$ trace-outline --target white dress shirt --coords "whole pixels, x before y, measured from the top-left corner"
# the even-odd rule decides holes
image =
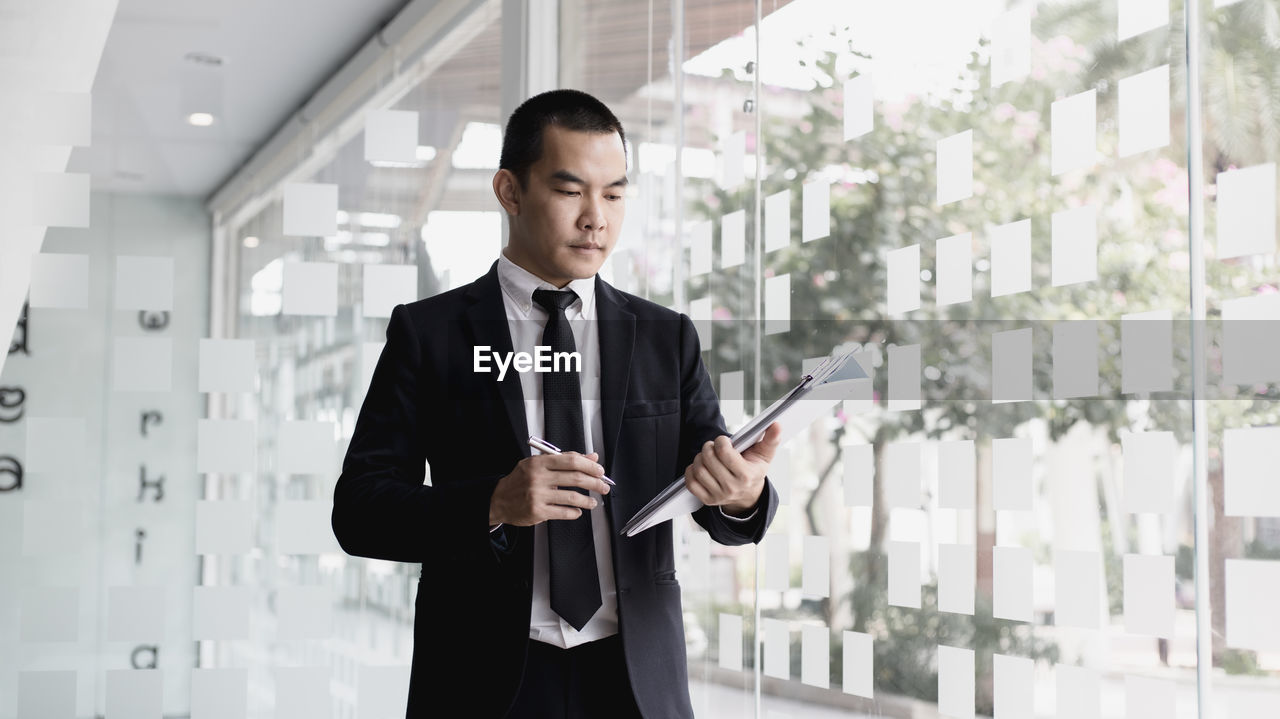
[[[596,508],[589,510],[602,605],[579,632],[553,611],[550,605],[548,544],[545,521],[534,526],[534,558],[530,638],[567,648],[616,634],[618,630],[616,590],[608,521],[601,496],[592,490],[589,495],[597,500]],[[598,452],[600,465],[605,463],[600,395],[600,358],[594,296],[595,276],[572,281],[564,289],[572,289],[579,297],[565,312],[574,336],[575,347],[582,360],[580,376],[586,453]],[[531,298],[535,289],[560,290],[509,260],[503,252],[498,261],[497,269],[514,351],[532,353],[541,340],[549,314]],[[544,428],[542,375],[531,371],[519,373],[529,434],[543,437]]]

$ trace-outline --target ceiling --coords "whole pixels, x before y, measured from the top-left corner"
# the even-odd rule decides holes
[[[409,1],[402,0],[224,0],[206,2],[162,0],[120,0],[93,87],[91,147],[74,149],[67,171],[91,173],[94,190],[182,195],[205,198],[233,173],[328,78]],[[195,127],[186,122],[187,109],[214,95],[220,81],[221,116],[210,127]],[[216,69],[183,59],[190,53],[205,53],[223,59]]]
[[[96,190],[182,195],[207,199],[331,76],[410,0],[227,0],[199,3],[189,0],[120,0],[93,89],[93,145],[73,151],[68,171],[91,173]],[[581,0],[575,21],[582,33],[572,47],[582,74],[576,82],[612,105],[626,125],[669,116],[669,104],[660,97],[655,105],[636,90],[667,75],[671,23],[670,2],[637,3],[632,0]],[[422,116],[421,143],[448,149],[468,120],[500,124],[501,22],[494,22],[466,44],[431,77],[395,104],[397,108],[418,110]],[[319,181],[338,182],[342,196],[357,206],[377,205],[412,215],[442,205],[466,208],[489,200],[488,173],[372,168],[363,160],[360,140],[344,143]],[[693,55],[752,24],[755,0],[685,0],[685,58]],[[211,127],[194,127],[185,121],[189,96],[207,96],[207,79],[220,79],[221,114]],[[208,53],[224,60],[215,70],[184,59],[190,53]],[[483,175],[484,182],[463,182],[469,174]]]
[[[307,238],[283,235],[279,200],[274,200],[229,229],[245,246],[239,256],[241,274],[248,277],[286,256],[343,263],[416,261],[423,273],[435,273],[431,260],[412,248],[420,246],[429,214],[440,210],[497,212],[491,184],[493,168],[461,169],[453,164],[453,153],[462,151],[464,132],[472,122],[500,126],[504,119],[501,112],[502,24],[500,14],[488,17],[439,67],[390,106],[419,113],[419,144],[432,147],[436,154],[414,167],[375,166],[365,159],[362,132],[334,146],[327,160],[307,181],[337,184],[340,210],[348,214],[335,237]],[[561,12],[572,5],[577,16],[565,20],[578,30],[577,37],[561,36],[561,61],[577,68],[564,82],[602,98],[621,119],[632,142],[662,141],[675,110],[670,80],[671,6],[670,0],[561,0]],[[754,22],[755,0],[684,0],[684,58],[694,57],[724,39],[738,35]],[[353,219],[365,213],[396,217],[398,227],[388,230],[365,226]],[[750,84],[725,80],[734,104],[749,95]],[[745,128],[752,122],[751,115],[733,112],[734,122]],[[719,81],[696,77],[689,81],[712,85]],[[697,103],[707,102],[702,94],[690,93]],[[476,238],[459,237],[452,241],[467,242]],[[774,6],[786,5],[789,0],[775,0]],[[705,113],[706,107],[686,110]]]

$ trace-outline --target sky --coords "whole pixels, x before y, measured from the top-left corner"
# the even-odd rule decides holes
[[[870,0],[796,0],[762,19],[760,73],[763,84],[802,90],[814,89],[815,81],[799,61],[815,55],[796,47],[796,41],[811,34],[818,38],[815,48],[829,48],[844,53],[838,69],[847,75],[870,70],[875,79],[875,99],[889,102],[911,95],[949,88],[967,61],[969,53],[1007,4],[1004,0],[897,0],[893,2],[874,2]],[[718,77],[724,67],[735,68],[740,79],[749,79],[741,69],[754,54],[755,30],[753,26],[737,36],[725,40],[683,63],[686,73]],[[827,35],[831,29],[846,27],[855,49],[874,58],[870,65],[852,55],[843,42]]]

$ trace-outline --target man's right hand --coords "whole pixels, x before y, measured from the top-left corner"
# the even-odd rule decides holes
[[[500,479],[491,497],[489,515],[490,527],[501,523],[522,526],[531,526],[550,519],[576,519],[586,510],[594,508],[597,500],[572,489],[581,488],[603,495],[609,493],[609,486],[600,478],[604,476],[603,467],[597,463],[598,453],[585,455],[575,452],[566,452],[559,455],[536,455],[522,459],[511,473]]]

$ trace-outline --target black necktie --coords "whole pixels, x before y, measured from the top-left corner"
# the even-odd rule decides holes
[[[584,509],[580,517],[573,520],[548,520],[547,525],[550,567],[550,607],[579,632],[602,604],[595,554],[590,512]],[[579,374],[574,363],[565,362],[566,370],[542,373],[545,438],[565,452],[573,451],[585,453],[585,439]],[[555,353],[576,351],[575,341],[564,310],[578,298],[572,290],[558,291],[540,289],[533,291],[533,300],[549,312],[541,343]],[[575,488],[580,494],[588,494],[584,489]]]

